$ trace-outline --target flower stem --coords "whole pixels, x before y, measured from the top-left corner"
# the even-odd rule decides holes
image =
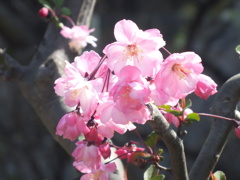
[[[104,55],[100,60],[98,64],[95,68],[87,78],[88,81],[93,79],[98,70],[106,58],[108,56]]]
[[[206,116],[211,117],[218,118],[226,120],[233,122],[235,127],[238,127],[240,124],[240,122],[235,119],[225,117],[217,115],[210,114],[206,113],[198,113],[198,115],[202,116]]]
[[[138,131],[136,129],[134,130],[136,134],[145,147],[146,149],[149,153],[150,154],[152,155],[153,154],[153,150],[148,146],[147,145],[140,135]]]

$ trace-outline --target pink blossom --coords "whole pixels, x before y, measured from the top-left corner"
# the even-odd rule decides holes
[[[109,180],[109,176],[111,172],[112,173],[117,170],[115,169],[117,168],[115,163],[110,163],[106,164],[102,164],[99,169],[95,170],[94,170],[90,173],[84,175],[79,179],[82,180]]]
[[[90,118],[92,112],[94,111],[94,107],[96,107],[97,103],[97,93],[94,88],[93,86],[93,82],[89,81],[88,81],[79,73],[78,69],[71,64],[67,62],[66,61],[67,64],[65,69],[66,75],[56,80],[55,83],[56,84],[54,88],[56,93],[57,94],[64,97],[65,102],[69,107],[73,107],[79,104],[80,102],[84,115],[88,115]],[[98,81],[93,81],[96,82]]]
[[[85,77],[91,74],[100,61],[101,57],[100,58],[99,54],[92,50],[90,51],[84,51],[82,55],[78,56],[77,55],[74,59],[73,65],[78,71],[81,75],[83,77]],[[103,63],[98,70],[94,77],[97,78],[104,78],[106,75],[107,70],[106,63]]]
[[[234,129],[236,134],[239,139],[240,137],[240,126],[239,126]]]
[[[100,103],[97,109],[97,113],[98,112],[100,117],[100,121],[104,124],[108,122],[112,123],[111,125],[116,128],[116,125],[123,125],[126,127],[131,127],[132,130],[132,126],[129,126],[129,123],[134,123],[134,122],[142,124],[145,124],[147,120],[151,119],[151,115],[149,110],[148,108],[144,106],[138,110],[132,110],[131,112],[125,113],[121,111],[118,107],[118,106],[111,98],[109,99],[105,102]]]
[[[163,104],[169,102],[167,101],[172,101],[172,99],[180,99],[185,97],[189,94],[195,91],[196,87],[197,87],[198,79],[199,74],[203,71],[203,67],[201,63],[201,58],[196,54],[192,52],[186,52],[182,53],[176,53],[172,54],[164,61],[160,70],[157,74],[155,78],[155,82],[156,90],[155,95],[153,97],[154,101],[160,101],[154,98],[163,96],[165,100],[165,102],[162,101]],[[160,93],[157,96],[156,93]],[[156,104],[159,105],[163,105],[161,104]]]
[[[110,157],[111,153],[110,147],[109,143],[104,143],[100,145],[99,148],[100,151],[103,158],[105,159]]]
[[[99,121],[97,129],[98,133],[107,138],[111,138],[115,135],[114,134],[115,131],[121,134],[123,134],[128,130],[130,131],[135,129],[137,127],[130,122],[126,124],[122,125],[124,124],[118,124],[113,122],[111,118],[109,121],[105,123],[101,123],[101,121]]]
[[[92,145],[85,141],[79,141],[78,143],[77,141],[77,146],[75,150],[73,151],[72,155],[74,158],[76,163],[74,164],[78,164],[78,168],[81,172],[86,173],[84,172],[89,172],[89,170],[97,169],[100,167],[102,158],[99,148],[94,145]]]
[[[127,159],[128,162],[132,161],[131,160],[132,155],[133,156],[135,152],[142,151],[146,150],[144,148],[140,148],[138,147],[134,144],[129,144],[127,145],[126,145],[119,149],[115,152],[121,160],[122,159]]]
[[[86,141],[90,142],[94,142],[96,146],[100,145],[104,139],[104,137],[100,135],[95,127],[90,127],[89,130],[90,131],[84,134],[85,138]]]
[[[71,39],[70,43],[69,44],[70,48],[75,50],[78,51],[83,48],[87,46],[87,43],[91,44],[93,47],[97,47],[96,46],[95,40],[96,41],[98,40],[93,36],[89,35],[90,33],[94,31],[94,29],[87,29],[89,28],[85,25],[80,25],[82,26],[73,26],[72,28],[66,27],[68,26],[63,26],[61,31],[60,32],[62,36],[66,38]]]
[[[206,100],[211,95],[215,94],[217,91],[216,89],[217,85],[210,77],[203,74],[201,74],[197,77],[199,77],[199,81],[198,81],[196,90],[194,92],[196,95]]]
[[[56,134],[62,136],[65,138],[69,139],[72,141],[76,139],[81,133],[87,133],[90,131],[89,129],[86,125],[86,121],[81,117],[74,112],[70,112],[70,113],[65,114],[60,120],[58,124],[56,130],[57,128]]]
[[[113,97],[113,99],[117,106],[120,111],[124,113],[132,112],[134,110],[140,110],[145,104],[149,102],[149,100],[150,90],[148,86],[148,82],[141,75],[141,73],[139,69],[133,66],[125,66],[120,72],[119,76],[119,80],[113,88],[111,92],[111,94]]]
[[[98,54],[93,51],[88,52],[84,52],[81,56],[76,57],[73,63],[69,63],[67,62],[65,70],[66,75],[56,80],[55,83],[56,84],[54,88],[56,93],[57,94],[64,97],[65,102],[68,106],[73,107],[80,104],[80,112],[84,116],[90,118],[92,114],[95,110],[97,105],[98,93],[102,90],[103,79],[99,76],[103,76],[104,72],[106,72],[104,66],[98,70],[100,74],[96,73],[96,79],[90,80],[86,77],[91,73],[95,67],[99,62],[100,58]]]
[[[114,29],[114,34],[117,41],[106,46],[103,51],[108,57],[107,62],[107,66],[112,70],[113,70],[116,75],[118,75],[120,71],[124,66],[129,65],[135,66],[139,68],[142,73],[144,77],[147,76],[152,76],[153,74],[159,66],[163,59],[162,55],[159,51],[159,48],[164,47],[165,43],[159,30],[155,29],[144,31],[140,30],[135,23],[130,20],[124,20],[117,22]]]

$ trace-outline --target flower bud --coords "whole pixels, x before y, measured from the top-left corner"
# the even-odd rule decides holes
[[[49,11],[48,8],[44,7],[43,7],[38,11],[38,15],[42,18],[44,18],[48,15]]]

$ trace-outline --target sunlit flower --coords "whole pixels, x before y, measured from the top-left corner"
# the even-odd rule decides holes
[[[103,51],[108,57],[107,61],[107,65],[117,76],[121,70],[125,66],[130,65],[138,67],[142,73],[144,77],[147,76],[152,76],[156,71],[159,67],[163,59],[159,49],[165,45],[165,41],[162,39],[162,35],[160,34],[159,30],[155,29],[144,31],[140,30],[135,23],[130,20],[124,20],[117,22],[114,29],[114,34],[117,41],[106,46]]]
[[[216,89],[217,85],[210,77],[203,74],[201,74],[197,77],[199,77],[199,81],[198,81],[196,90],[194,92],[196,95],[204,99],[208,99],[208,97],[216,93],[217,91]]]
[[[61,31],[60,32],[62,36],[71,40],[69,44],[70,48],[75,50],[78,51],[83,48],[87,46],[87,43],[91,44],[94,48],[95,47],[97,46],[95,42],[96,40],[97,42],[97,38],[94,37],[89,34],[95,30],[93,29],[88,29],[88,27],[84,25],[80,25],[82,26],[73,26],[72,28],[66,27],[68,26],[63,26]]]

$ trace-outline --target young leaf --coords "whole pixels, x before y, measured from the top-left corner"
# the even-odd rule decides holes
[[[158,175],[159,170],[153,165],[150,165],[146,171],[144,173],[144,180],[149,180],[153,177]]]
[[[165,179],[165,175],[161,174],[156,176],[155,176],[150,179],[151,180],[164,180]]]
[[[61,14],[63,15],[70,16],[71,14],[71,10],[69,8],[65,7],[64,7],[62,8],[61,9]]]
[[[167,112],[172,114],[176,116],[177,117],[181,116],[183,113],[183,111],[172,110],[171,107],[172,106],[167,105],[163,105],[161,106],[157,106]]]
[[[46,7],[51,7],[51,4],[46,0],[38,0],[40,4],[41,4]]]
[[[159,136],[155,133],[157,132],[153,131],[147,136],[147,138],[145,142],[149,147],[154,148],[156,145],[159,139]]]
[[[238,47],[237,45],[235,49],[238,54],[240,54],[240,45],[238,45]]]
[[[186,103],[186,107],[185,105],[184,110],[192,106],[192,102],[189,98]]]
[[[53,0],[54,4],[57,6],[61,6],[63,4],[64,0]]]
[[[167,112],[172,114],[176,116],[177,117],[182,116],[183,115],[183,111],[171,110],[167,111]]]
[[[192,113],[188,114],[188,115],[185,120],[187,121],[185,123],[187,126],[194,122],[196,122],[200,121],[200,118],[198,114],[196,113]]]
[[[166,111],[171,110],[171,106],[169,105],[160,105],[162,106],[157,106],[157,107],[162,109]]]

